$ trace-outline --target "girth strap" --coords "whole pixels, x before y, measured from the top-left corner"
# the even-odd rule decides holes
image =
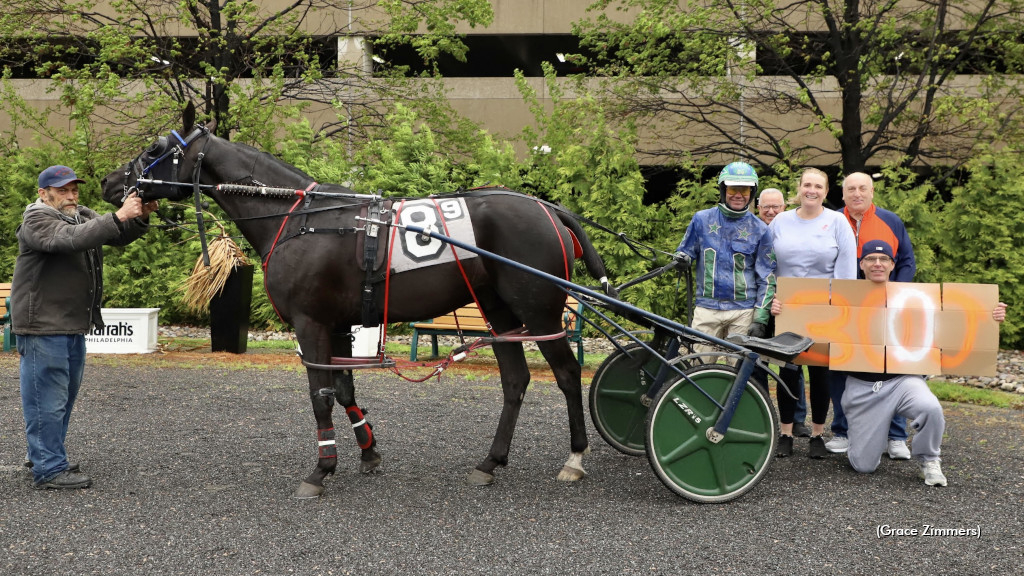
[[[373,280],[374,266],[378,251],[380,234],[380,226],[376,223],[380,218],[383,208],[383,200],[373,200],[368,207],[368,220],[365,224],[365,230],[363,259],[365,276],[362,287],[362,327],[374,327],[379,326],[379,312],[376,305],[374,295],[374,284]]]

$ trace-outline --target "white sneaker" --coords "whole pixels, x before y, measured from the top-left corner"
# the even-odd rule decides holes
[[[849,448],[849,441],[847,437],[843,436],[832,436],[834,437],[825,443],[825,448],[831,453],[846,453]]]
[[[924,480],[925,484],[929,486],[947,486],[947,480],[943,473],[942,473],[939,460],[919,461],[920,469],[920,475]]]
[[[909,460],[911,457],[911,453],[905,441],[900,440],[888,439],[888,448],[887,452],[890,459],[895,460]]]

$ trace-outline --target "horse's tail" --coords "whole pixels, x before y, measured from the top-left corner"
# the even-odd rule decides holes
[[[605,266],[602,259],[574,214],[564,209],[555,210],[560,220],[576,237],[582,249],[584,264],[589,274],[600,282],[605,293],[613,297],[617,296],[615,289],[608,280]]]

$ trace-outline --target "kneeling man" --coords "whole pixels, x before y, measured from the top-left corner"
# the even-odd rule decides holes
[[[851,466],[859,472],[870,473],[876,469],[887,446],[889,424],[894,415],[899,414],[913,421],[911,427],[917,431],[912,442],[912,457],[919,463],[921,476],[927,486],[947,486],[947,481],[940,468],[940,450],[945,421],[941,404],[928,387],[923,377],[916,375],[892,375],[885,373],[850,372],[848,376],[841,402],[848,421],[849,449],[847,453]],[[885,283],[896,264],[892,247],[884,241],[874,240],[864,244],[860,266],[867,279],[877,283]],[[1006,304],[999,302],[991,315],[998,322],[1005,320]]]

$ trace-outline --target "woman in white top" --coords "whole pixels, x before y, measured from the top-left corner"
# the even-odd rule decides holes
[[[851,228],[841,213],[823,207],[828,191],[828,176],[818,169],[809,168],[802,173],[799,181],[797,198],[799,205],[798,209],[779,213],[769,226],[777,259],[777,277],[825,278],[855,279],[857,275],[857,243]],[[812,420],[812,434],[809,447],[809,457],[822,459],[827,453],[822,436],[829,406],[828,371],[825,367],[808,366]],[[792,430],[796,401],[783,391],[777,391],[781,423],[778,456],[782,457],[792,455]],[[784,369],[780,371],[787,388],[796,393],[799,372]]]

